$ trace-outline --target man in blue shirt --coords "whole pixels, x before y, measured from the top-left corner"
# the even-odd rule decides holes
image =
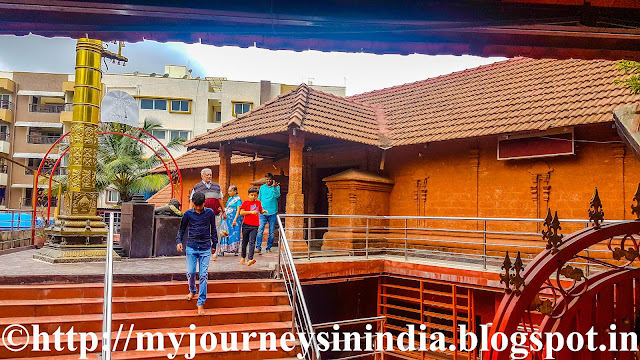
[[[195,282],[196,272],[196,263],[198,264],[199,284],[199,293],[197,307],[199,315],[205,315],[204,304],[206,300],[207,293],[208,271],[211,255],[215,253],[218,237],[216,228],[215,215],[212,209],[204,208],[205,198],[205,194],[201,192],[195,192],[192,197],[194,208],[188,210],[184,213],[176,239],[178,252],[185,250],[183,246],[182,239],[186,231],[187,235],[186,246],[187,276],[189,287],[189,293],[186,300],[192,300],[195,296],[197,290]]]
[[[257,234],[256,249],[259,255],[261,253],[264,229],[266,224],[269,223],[269,232],[266,251],[270,253],[273,243],[278,210],[278,199],[280,196],[280,186],[274,179],[273,174],[267,173],[265,176],[267,182],[260,187],[258,199],[261,203],[263,209],[267,212],[264,214],[260,214],[259,223]]]

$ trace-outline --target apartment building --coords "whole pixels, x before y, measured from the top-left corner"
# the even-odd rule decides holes
[[[13,102],[15,98],[15,84],[12,73],[0,72],[0,154],[3,156],[10,156],[10,129],[13,122],[13,115],[14,109]],[[0,161],[0,207],[6,206],[8,178],[8,168],[6,160],[3,157]]]
[[[165,145],[173,139],[179,137],[187,140],[215,128],[239,115],[249,111],[259,105],[293,89],[297,86],[263,81],[258,82],[234,81],[223,78],[208,77],[203,79],[192,77],[191,72],[186,66],[166,65],[163,73],[142,74],[137,72],[129,74],[104,74],[103,79],[105,93],[114,90],[120,90],[128,93],[137,99],[140,110],[140,124],[146,120],[160,124],[162,128],[151,133]],[[111,188],[99,196],[99,207],[113,207],[119,200],[118,194]],[[345,96],[345,87],[312,85],[312,87],[338,96]],[[181,155],[187,150],[183,147],[170,151],[174,157]],[[146,156],[152,156],[152,151],[147,151]],[[73,76],[69,76],[69,81],[74,81]]]
[[[189,69],[185,66],[167,65],[163,74],[156,73],[146,74],[137,73],[127,74],[104,74],[103,79],[105,93],[114,90],[120,90],[128,93],[138,100],[141,124],[146,120],[155,122],[161,125],[164,130],[154,131],[153,135],[165,144],[178,137],[188,140],[240,115],[263,103],[291,90],[300,84],[291,85],[272,83],[268,81],[252,82],[227,80],[226,78],[193,78]],[[317,89],[340,96],[345,96],[345,87],[329,86],[311,86]],[[186,152],[184,148],[172,151],[173,156],[178,156]],[[69,81],[73,81],[73,76],[69,76]]]
[[[140,111],[140,125],[146,120],[161,124],[162,130],[153,131],[153,135],[165,144],[178,137],[188,140],[219,126],[265,102],[289,91],[297,86],[266,81],[254,82],[228,80],[224,78],[194,78],[186,66],[166,65],[163,73],[142,74],[137,72],[129,74],[103,74],[103,93],[115,90],[125,91],[137,100]],[[74,75],[20,72],[0,72],[0,154],[24,166],[17,165],[0,158],[0,208],[32,208],[32,198],[38,193],[33,188],[33,175],[31,169],[37,169],[49,148],[65,133],[69,131],[73,115]],[[99,207],[111,207],[119,201],[118,193],[109,188],[99,198]],[[345,96],[345,87],[311,85],[313,88],[339,96]],[[58,158],[55,148],[44,165],[45,170],[49,170]],[[170,151],[174,157],[185,153],[184,148]],[[47,191],[48,184],[38,184],[39,191]],[[64,158],[57,173],[64,173]],[[147,151],[146,156],[152,156],[152,151]]]
[[[63,84],[69,76],[65,74],[31,73],[26,72],[0,72],[0,152],[16,163],[10,162],[4,159],[0,160],[0,206],[7,208],[32,208],[32,200],[38,191],[46,191],[49,184],[39,184],[38,189],[34,189],[33,169],[37,169],[48,151],[63,133],[64,129],[61,120],[61,113],[66,110],[70,110],[66,104],[69,100],[63,90]],[[47,172],[59,157],[55,148],[43,166]],[[52,205],[56,206],[56,199],[52,199]]]

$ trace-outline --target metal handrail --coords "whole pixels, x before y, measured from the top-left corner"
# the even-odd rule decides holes
[[[30,144],[52,144],[56,142],[61,136],[62,135],[45,135],[33,134],[29,134],[27,137],[27,142]]]
[[[481,266],[486,271],[490,265],[498,267],[505,255],[496,256],[496,251],[514,251],[523,250],[527,253],[531,254],[545,250],[547,244],[541,241],[541,233],[528,230],[529,225],[540,231],[544,219],[530,218],[443,217],[437,216],[379,216],[355,215],[293,214],[281,214],[282,218],[296,218],[302,220],[297,226],[285,228],[305,234],[303,238],[289,239],[289,244],[300,243],[307,245],[305,250],[293,252],[295,258],[305,257],[310,261],[312,256],[317,257],[344,256],[363,256],[368,259],[372,254],[403,256],[406,262],[410,257],[429,258],[455,262],[462,262]],[[328,241],[337,242],[351,242],[355,246],[344,246],[340,245],[319,250],[311,248],[314,241]],[[589,226],[589,219],[562,219],[560,223]],[[314,237],[314,231],[336,231],[335,235],[325,238],[325,236]],[[509,221],[522,229],[511,229],[521,231],[501,231]],[[311,219],[327,219],[328,222],[316,227],[312,225]],[[427,221],[436,222],[432,228],[419,223]],[[487,224],[497,224],[499,229],[488,229]],[[599,248],[589,249],[594,253],[605,252]],[[451,228],[441,223],[458,223]],[[351,233],[351,236],[341,236],[340,232]],[[607,223],[618,222],[622,220],[608,220]],[[409,224],[409,219],[418,224]],[[522,241],[509,243],[509,240]],[[466,228],[472,225],[475,229]]]
[[[480,217],[454,217],[432,216],[393,216],[355,215],[336,215],[314,214],[282,214],[283,217],[290,218],[325,218],[329,219],[334,218],[360,219],[399,220],[443,220],[466,221],[482,221],[505,222],[544,222],[545,219],[541,218],[502,218]],[[591,221],[587,219],[558,219],[562,223],[588,223]],[[614,223],[626,220],[602,220],[601,223]]]
[[[309,340],[309,349],[302,348],[301,353],[306,360],[317,360],[321,359],[319,348],[302,289],[295,266],[290,248],[289,247],[280,216],[278,214],[277,219],[280,234],[278,267],[277,276],[283,278],[292,309],[292,329],[294,333],[301,333],[306,335]]]
[[[65,105],[63,104],[30,104],[29,109],[30,112],[56,113],[59,113],[65,110]]]
[[[331,327],[334,325],[342,325],[363,324],[374,322],[381,322],[386,321],[386,316],[379,316],[375,317],[365,318],[345,320],[331,322],[316,324],[313,325],[314,329],[329,327]]]

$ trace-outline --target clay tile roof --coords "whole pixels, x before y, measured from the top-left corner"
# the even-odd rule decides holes
[[[613,61],[565,60],[516,58],[505,61],[417,82],[356,95],[348,98],[356,101],[382,107],[385,111],[390,140],[394,146],[520,131],[541,130],[554,127],[613,121],[612,110],[624,104],[638,102],[640,97],[630,95],[628,90],[613,81],[622,77]]]
[[[343,98],[312,89],[303,84],[291,92],[280,96],[233,120],[190,141],[186,145],[192,147],[218,142],[286,131],[292,123],[307,132],[383,147],[396,146],[524,131],[545,130],[550,128],[613,121],[612,111],[624,105],[640,101],[640,95],[630,95],[628,88],[613,82],[624,76],[616,70],[616,62],[600,60],[566,60],[515,58],[509,60],[416,82]]]
[[[186,146],[193,147],[213,142],[219,142],[287,131],[290,125],[296,125],[305,132],[357,142],[374,145],[387,142],[386,137],[388,131],[386,127],[385,113],[379,107],[368,105],[310,88],[306,84],[302,84],[292,91],[277,97],[245,114],[187,142]]]
[[[171,198],[171,185],[169,184],[163,188],[153,195],[148,199],[147,200],[148,203],[152,203],[153,204],[157,207],[163,206],[168,204],[168,203]]]
[[[176,162],[181,170],[186,169],[212,167],[219,166],[220,162],[219,154],[216,152],[194,149],[196,150],[191,150],[184,154],[176,158]],[[262,160],[261,158],[253,159],[255,158],[233,154],[231,158],[231,163],[247,163],[251,161],[257,161]],[[165,167],[161,164],[149,171],[152,173],[166,173]],[[167,163],[170,171],[175,170],[175,167],[170,159]]]

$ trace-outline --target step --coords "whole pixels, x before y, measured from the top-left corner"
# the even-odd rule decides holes
[[[200,338],[203,333],[208,332],[216,334],[217,343],[220,344],[221,338],[219,334],[225,332],[229,333],[234,332],[238,333],[238,340],[241,345],[242,341],[242,332],[273,332],[279,338],[284,332],[291,331],[292,322],[266,322],[264,323],[256,323],[208,326],[197,327],[194,331],[187,327],[179,328],[168,328],[144,330],[155,334],[158,332],[164,334],[164,341],[165,347],[171,346],[171,340],[167,334],[171,332],[177,334],[186,333],[184,334],[195,333],[197,344],[199,344]],[[31,344],[19,352],[13,352],[9,350],[0,341],[0,359],[20,357],[38,357],[41,359],[45,356],[50,356],[52,352],[36,351],[32,351],[33,346]],[[123,327],[118,339],[118,329],[112,332],[112,346],[118,341],[117,351],[124,351],[127,336],[129,329]],[[138,345],[137,336],[138,331],[134,330],[129,342],[127,349],[136,350]],[[79,349],[73,351],[65,347],[63,351],[55,353],[58,355],[79,354]],[[14,341],[22,344],[28,340],[33,344],[33,336],[28,339],[22,337],[17,337]],[[186,335],[182,341],[181,345],[186,346],[190,345],[190,338]],[[54,337],[49,335],[49,348],[54,350]],[[96,335],[101,345],[102,335],[99,331]],[[147,347],[147,341],[144,341],[142,346]],[[63,342],[67,338],[63,336]]]
[[[23,300],[0,300],[0,317],[17,317],[50,316],[73,314],[92,314],[103,313],[103,298],[65,298],[63,299]],[[178,295],[126,297],[114,297],[112,308],[114,313],[123,313],[153,311],[188,310],[194,308],[196,300],[190,301],[185,300],[185,291]],[[251,306],[288,305],[289,301],[286,292],[270,292],[263,291],[259,292],[219,293],[211,293],[207,295],[207,308],[225,308]]]
[[[127,330],[132,323],[137,330],[172,327],[187,327],[192,324],[198,326],[268,322],[291,321],[291,309],[289,305],[258,306],[231,308],[205,308],[205,315],[199,316],[194,304],[193,310],[182,310],[124,313],[114,313],[112,319],[113,326],[117,328],[122,323]],[[102,328],[102,314],[84,314],[78,315],[28,317],[14,317],[0,318],[0,334],[10,324],[20,324],[29,327],[33,324],[39,324],[41,332],[52,333],[60,327],[61,331],[66,332],[73,326],[75,332],[99,332]]]
[[[102,298],[104,294],[103,283],[88,283],[84,284],[41,284],[19,285],[0,285],[0,300],[33,300],[79,298]],[[188,292],[186,279],[184,282],[179,281],[132,283],[113,283],[113,297],[131,297],[177,295]],[[208,293],[224,293],[285,291],[285,286],[281,280],[269,279],[227,279],[223,280],[208,280]]]
[[[296,359],[297,349],[287,352],[279,348],[277,351],[258,351],[260,344],[258,341],[249,342],[250,351],[233,351],[225,352],[218,345],[213,352],[203,353],[200,348],[196,355],[196,359],[250,360],[267,359],[279,360],[290,359]],[[132,351],[122,352],[118,351],[111,354],[113,360],[164,360],[168,359],[167,354],[170,351],[168,347],[167,350],[161,352],[153,351]],[[71,355],[56,355],[47,357],[48,360],[78,360],[78,354]],[[184,355],[190,351],[189,347],[179,347],[177,354],[176,359],[185,359]],[[17,358],[13,357],[6,360],[15,360],[19,359],[26,360],[42,360],[42,357]],[[97,353],[87,355],[88,359],[95,360],[100,357]]]

